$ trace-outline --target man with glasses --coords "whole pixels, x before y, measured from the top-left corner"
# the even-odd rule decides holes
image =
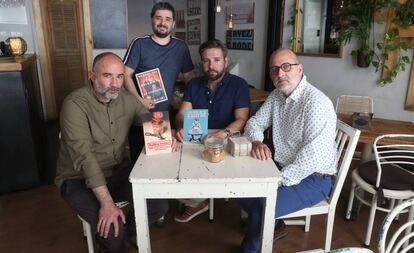
[[[331,175],[336,174],[336,161],[335,136],[337,119],[333,105],[329,98],[309,83],[303,73],[303,66],[299,62],[295,54],[289,49],[282,48],[275,51],[271,56],[269,62],[270,77],[276,89],[271,93],[263,105],[254,116],[249,119],[245,128],[245,132],[252,142],[252,157],[261,160],[271,159],[272,153],[268,146],[262,142],[264,138],[263,132],[272,125],[272,132],[274,151],[273,158],[282,173],[282,181],[277,193],[277,198],[275,214],[276,218],[316,204],[327,197],[331,190],[332,184]],[[259,198],[238,199],[238,201],[242,208],[246,210],[249,216],[247,233],[242,243],[242,253],[259,252],[262,217],[263,199]],[[283,221],[276,220],[275,241],[287,235]]]

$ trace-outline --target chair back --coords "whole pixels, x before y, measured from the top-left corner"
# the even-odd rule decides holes
[[[411,252],[414,247],[414,232],[412,232],[414,224],[414,197],[397,206],[390,212],[384,220],[381,227],[379,237],[379,246],[378,244],[379,253],[400,252]],[[406,212],[406,209],[409,209],[409,212],[407,222],[403,223],[404,222],[400,219],[397,221],[400,226],[394,233],[387,243],[386,242],[389,229],[394,220],[403,212]],[[405,235],[402,235],[403,231],[405,231]],[[412,242],[410,244],[410,238]]]
[[[335,176],[336,178],[329,200],[328,200],[330,204],[335,206],[338,199],[347,175],[352,159],[355,149],[359,139],[360,134],[360,130],[353,128],[350,126],[339,120],[337,122],[336,138],[335,139],[337,152],[338,170]]]
[[[382,170],[382,166],[386,164],[396,165],[401,168],[410,167],[414,167],[414,134],[388,134],[377,137],[374,142],[374,152],[376,160],[378,171],[376,182],[376,187],[379,187],[381,179]]]
[[[358,96],[342,95],[337,98],[336,107],[336,112],[342,114],[353,114],[354,112],[367,113],[373,113],[373,100],[371,97],[367,96]]]

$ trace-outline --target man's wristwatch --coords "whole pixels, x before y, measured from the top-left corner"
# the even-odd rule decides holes
[[[230,129],[226,128],[223,130],[226,134],[226,138],[230,136],[231,134],[231,133]]]

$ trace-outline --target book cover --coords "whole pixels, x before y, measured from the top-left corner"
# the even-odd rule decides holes
[[[167,111],[161,112],[152,112],[140,114],[143,122],[143,126],[145,147],[145,151],[146,155],[150,155],[162,153],[168,153],[173,151],[171,147],[172,143],[172,136],[169,115]]]
[[[161,74],[158,68],[157,68],[155,69],[154,69],[139,73],[135,75],[136,77],[139,89],[143,98],[146,98],[147,96],[151,97],[151,98],[156,104],[168,100]]]
[[[203,138],[208,134],[208,110],[206,109],[189,109],[184,112],[184,125],[183,129],[184,133],[184,141],[195,142],[202,142]]]

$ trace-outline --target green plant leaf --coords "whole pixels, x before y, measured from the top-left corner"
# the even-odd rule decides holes
[[[350,55],[353,56],[357,56],[357,51],[356,50],[352,50]]]
[[[402,59],[403,62],[408,63],[410,62],[409,57],[407,56],[403,56]]]

